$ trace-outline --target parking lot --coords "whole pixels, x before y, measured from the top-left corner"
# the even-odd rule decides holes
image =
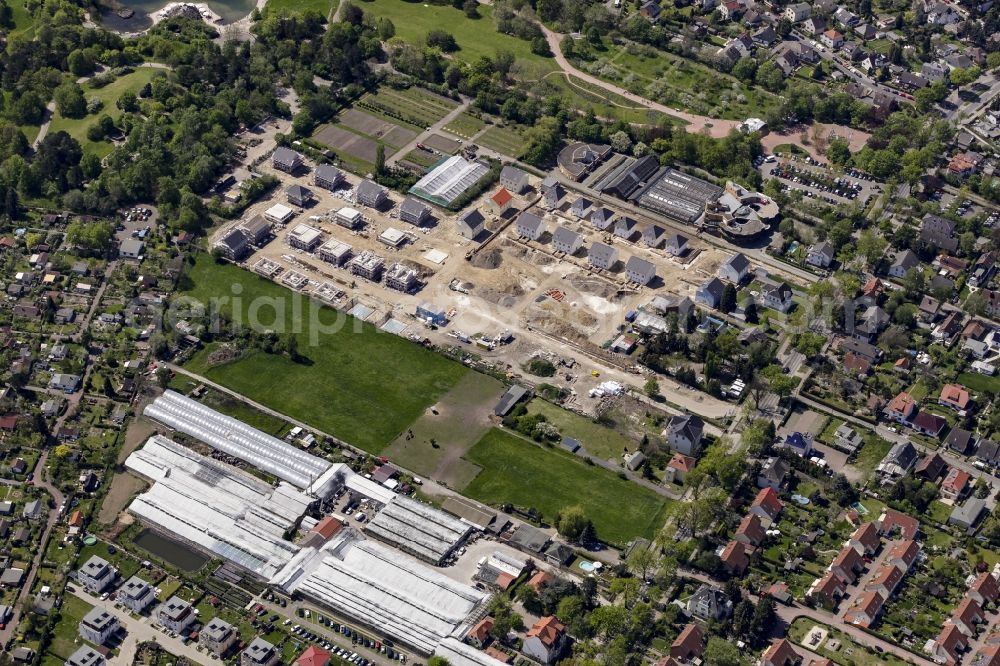
[[[806,197],[832,204],[839,204],[856,202],[865,205],[871,197],[875,196],[881,192],[881,185],[872,177],[850,168],[841,173],[836,173],[817,165],[816,161],[809,158],[800,160],[784,158],[776,159],[772,157],[758,162],[758,167],[764,179],[776,178],[790,191],[801,191]]]

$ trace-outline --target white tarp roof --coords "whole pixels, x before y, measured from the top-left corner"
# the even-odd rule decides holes
[[[283,535],[306,510],[313,499],[284,483],[275,488],[224,463],[207,458],[162,436],[154,435],[143,448],[132,453],[125,462],[126,467],[154,481],[151,489],[135,498],[128,509],[135,515],[207,551],[234,562],[268,580],[299,551],[300,547],[284,540]]]
[[[471,530],[471,526],[457,518],[435,508],[404,496],[396,496],[394,500],[375,516],[366,528],[366,532],[385,541],[433,562],[439,562],[460,543]]]
[[[466,644],[454,637],[446,637],[435,651],[435,655],[445,658],[451,666],[503,666],[504,663],[480,650]]]
[[[198,439],[218,450],[241,459],[270,474],[301,488],[308,488],[332,466],[330,462],[305,452],[234,418],[227,416],[181,394],[168,390],[145,408],[144,414],[190,436]]]
[[[464,632],[488,598],[487,594],[452,579],[383,545],[370,541],[358,541],[346,530],[326,544],[322,558],[301,556],[281,573],[276,581],[289,593],[297,591],[307,597],[425,654],[430,654],[443,639],[457,632]]]

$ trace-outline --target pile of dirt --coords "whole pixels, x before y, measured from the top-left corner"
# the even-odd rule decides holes
[[[550,255],[544,253],[538,252],[531,257],[531,261],[534,265],[539,266],[547,266],[552,264],[558,261]]]
[[[429,278],[434,275],[435,271],[420,263],[407,259],[400,259],[399,263],[412,270],[416,271],[420,278],[420,279],[425,281]]]
[[[617,300],[620,296],[618,287],[608,281],[583,274],[577,274],[569,278],[570,283],[576,288],[585,293],[592,294],[604,298],[612,300]]]
[[[502,263],[502,253],[500,249],[496,248],[492,248],[476,254],[470,262],[474,267],[484,269],[497,269]]]
[[[486,286],[482,286],[475,289],[475,294],[487,301],[506,307],[512,307],[517,303],[518,299],[526,293],[520,284],[516,282],[512,282],[505,285]]]
[[[207,358],[207,363],[208,367],[213,367],[238,360],[244,355],[244,350],[239,349],[230,345],[222,345],[211,352]]]

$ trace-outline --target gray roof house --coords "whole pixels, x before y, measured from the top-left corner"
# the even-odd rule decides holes
[[[429,206],[418,200],[412,197],[406,197],[399,207],[399,218],[403,221],[418,226],[424,223],[431,215],[431,210]]]
[[[631,256],[626,263],[625,268],[627,278],[630,282],[634,282],[643,285],[647,285],[656,277],[655,265],[650,262],[635,256]]]
[[[679,256],[685,253],[688,248],[688,238],[680,234],[672,234],[667,236],[664,247],[671,255]]]
[[[544,222],[541,217],[529,212],[522,212],[518,217],[515,224],[516,231],[520,237],[527,240],[536,241],[545,233],[546,228]]]
[[[372,208],[379,208],[384,204],[387,199],[387,194],[385,188],[370,180],[365,179],[356,187],[356,198],[358,202]]]
[[[461,216],[457,220],[459,234],[468,239],[474,239],[480,235],[485,229],[485,219],[478,209],[470,209]]]
[[[664,431],[663,435],[671,449],[689,456],[697,456],[700,450],[700,445],[704,429],[704,422],[699,416],[689,415],[677,415],[673,416]]]
[[[272,155],[272,164],[274,168],[290,173],[294,172],[304,164],[304,159],[302,155],[295,151],[286,147],[277,147]]]
[[[513,194],[519,194],[527,188],[528,184],[528,174],[521,170],[511,165],[506,165],[501,169],[500,178],[500,182],[501,186]]]
[[[899,278],[904,277],[909,270],[915,268],[920,265],[919,259],[915,253],[908,249],[901,252],[897,253],[887,273],[892,277]]]
[[[974,527],[978,522],[986,509],[985,499],[971,497],[962,505],[954,508],[948,519],[948,524],[957,526],[957,527],[968,530]]]
[[[558,252],[562,252],[568,255],[572,255],[576,253],[582,245],[582,237],[577,233],[566,227],[559,226],[552,235],[552,242],[554,250]]]
[[[696,302],[712,308],[718,308],[725,286],[718,278],[713,277],[699,287],[696,293]]]
[[[595,268],[605,270],[611,269],[617,261],[617,249],[613,247],[600,242],[594,242],[588,252],[588,257],[591,265]]]
[[[737,284],[741,283],[747,276],[750,270],[750,261],[743,253],[735,253],[718,268],[718,277],[724,280]]]

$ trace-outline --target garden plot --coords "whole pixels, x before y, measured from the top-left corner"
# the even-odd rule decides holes
[[[446,154],[453,155],[460,149],[461,143],[455,140],[447,138],[438,134],[432,134],[423,141],[424,145]]]
[[[457,102],[422,89],[414,88],[403,90],[396,90],[389,88],[383,88],[373,95],[366,95],[357,104],[363,108],[424,128],[429,127],[444,117],[458,106]]]
[[[369,163],[374,163],[377,153],[378,145],[377,141],[359,135],[334,125],[325,125],[318,130],[314,136],[317,141],[333,149]]]
[[[375,139],[379,139],[387,145],[396,148],[402,147],[414,139],[418,135],[415,131],[356,109],[349,109],[340,116],[340,124],[359,133]]]
[[[521,134],[514,130],[509,128],[499,127],[491,127],[478,137],[477,141],[480,145],[498,152],[518,159],[523,153],[526,147],[526,142]]]

